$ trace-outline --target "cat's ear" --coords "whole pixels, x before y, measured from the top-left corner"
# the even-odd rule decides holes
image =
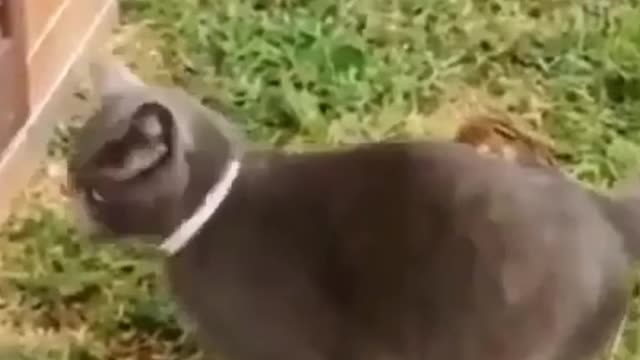
[[[124,181],[129,180],[160,165],[161,161],[170,155],[173,147],[174,134],[174,115],[168,107],[158,102],[148,102],[139,106],[130,119],[128,129],[120,139],[109,144],[103,149],[103,156],[100,162],[100,170],[103,175],[117,181]]]
[[[96,91],[103,97],[109,94],[118,93],[136,87],[144,86],[144,82],[139,78],[123,63],[111,57],[108,56],[103,59],[95,60],[90,63],[90,76]]]

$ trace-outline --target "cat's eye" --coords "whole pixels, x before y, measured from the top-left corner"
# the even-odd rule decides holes
[[[104,196],[94,189],[91,189],[87,191],[87,193],[92,202],[100,203],[105,202],[105,200]]]

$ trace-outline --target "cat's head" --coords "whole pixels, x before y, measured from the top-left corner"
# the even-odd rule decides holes
[[[69,185],[79,219],[85,229],[104,231],[120,237],[149,235],[153,238],[168,235],[187,216],[201,196],[202,186],[192,185],[195,180],[199,184],[209,184],[218,175],[194,171],[194,159],[208,162],[212,173],[232,155],[232,143],[223,128],[221,114],[209,112],[185,93],[177,89],[153,87],[144,83],[122,64],[112,59],[92,64],[93,87],[100,93],[101,106],[78,132],[68,168]],[[198,176],[212,179],[193,179]]]

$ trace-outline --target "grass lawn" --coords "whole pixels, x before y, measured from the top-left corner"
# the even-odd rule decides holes
[[[390,138],[448,137],[458,123],[472,113],[500,113],[555,144],[566,172],[588,185],[603,189],[638,165],[640,154],[640,5],[639,1],[489,0],[244,0],[226,1],[198,0],[123,0],[125,26],[114,38],[114,50],[130,61],[145,78],[158,82],[179,84],[211,106],[218,101],[239,113],[238,123],[256,141],[285,147],[322,146]],[[164,290],[154,257],[143,252],[95,246],[76,234],[56,187],[72,122],[63,122],[59,136],[52,144],[51,159],[0,236],[0,359],[44,360],[141,359],[189,359],[197,350],[176,324],[173,306]],[[640,357],[640,303],[633,303],[622,335],[607,359],[635,359]]]

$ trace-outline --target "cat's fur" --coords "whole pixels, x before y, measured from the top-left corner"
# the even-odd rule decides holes
[[[369,144],[326,152],[287,154],[276,150],[247,150],[223,114],[207,110],[180,90],[145,86],[120,64],[104,66],[97,80],[103,94],[103,107],[79,134],[75,155],[69,160],[70,181],[92,220],[116,235],[168,236],[192,212],[221,175],[221,170],[230,158],[242,159],[240,174],[220,208],[186,247],[166,260],[170,284],[185,313],[194,322],[203,348],[221,352],[228,360],[571,360],[589,358],[602,349],[624,313],[627,290],[625,281],[630,261],[638,255],[638,207],[632,197],[616,200],[586,191],[551,170],[523,167],[478,155],[466,145],[438,142]]]

